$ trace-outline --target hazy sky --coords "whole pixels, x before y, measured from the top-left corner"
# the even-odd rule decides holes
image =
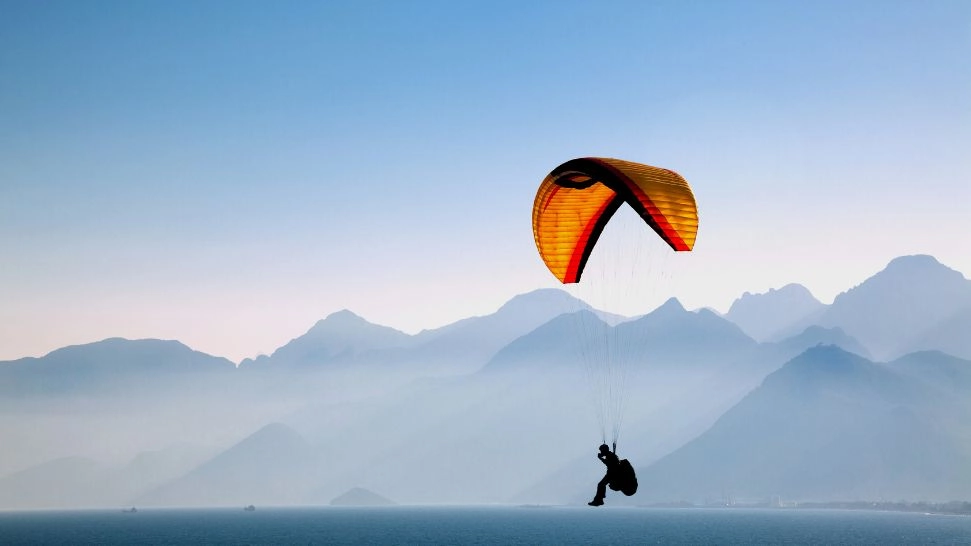
[[[539,181],[557,164],[581,155],[617,157],[675,169],[693,185],[702,221],[694,253],[663,257],[668,280],[652,301],[637,302],[642,313],[672,294],[691,307],[712,306],[724,312],[737,296],[799,281],[826,303],[902,254],[926,253],[969,275],[971,269],[971,2],[683,2],[499,2],[308,2],[0,1],[0,358],[38,356],[61,346],[116,336],[179,339],[194,348],[236,360],[275,349],[330,313],[346,307],[370,320],[411,332],[494,310],[513,295],[556,283],[536,254],[530,227],[530,209]]]

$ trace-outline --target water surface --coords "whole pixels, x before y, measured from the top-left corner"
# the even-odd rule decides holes
[[[971,517],[909,513],[829,510],[668,509],[607,507],[596,509],[585,507],[516,507],[258,508],[252,513],[237,509],[144,509],[134,513],[95,510],[77,511],[0,512],[0,544],[358,544],[484,545],[643,544],[971,544]]]

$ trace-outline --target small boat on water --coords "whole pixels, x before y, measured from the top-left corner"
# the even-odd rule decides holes
[[[253,505],[249,505],[243,508],[246,511],[255,511],[255,506]]]
[[[129,508],[131,509],[123,509],[122,512],[127,513],[136,513],[137,511],[138,510],[134,507]]]

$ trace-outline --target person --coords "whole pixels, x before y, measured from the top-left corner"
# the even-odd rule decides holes
[[[619,459],[615,452],[616,450],[616,443],[613,452],[608,445],[602,444],[599,448],[598,459],[607,467],[605,475],[598,484],[596,494],[594,498],[588,505],[593,506],[599,506],[603,505],[607,487],[617,476],[620,465]]]

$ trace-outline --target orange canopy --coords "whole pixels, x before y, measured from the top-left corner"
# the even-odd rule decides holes
[[[533,232],[538,251],[550,271],[563,283],[578,283],[588,258],[607,222],[622,204],[628,203],[652,229],[675,251],[690,251],[694,245],[698,224],[696,204],[691,188],[681,176],[669,170],[612,158],[577,158],[562,164],[547,175],[538,189],[532,212]]]

